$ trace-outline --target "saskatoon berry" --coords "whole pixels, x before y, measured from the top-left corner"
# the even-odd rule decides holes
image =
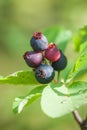
[[[34,51],[42,51],[46,49],[47,49],[48,45],[48,42],[46,37],[40,32],[35,32],[32,37],[30,41],[30,43]]]
[[[55,68],[53,69],[59,71],[64,69],[66,67],[67,63],[67,59],[61,51],[61,54],[60,59],[59,59],[55,62],[52,63],[52,67]]]
[[[43,59],[42,53],[40,52],[27,51],[23,56],[25,60],[28,65],[28,66],[36,68],[36,67],[40,65]]]
[[[55,75],[55,73],[53,67],[49,65],[45,64],[41,64],[40,66],[36,68],[35,74],[36,80],[40,83],[44,84],[48,83],[52,81]]]
[[[57,61],[60,57],[61,56],[60,52],[54,43],[50,43],[52,44],[49,44],[47,49],[45,51],[45,57],[52,62],[53,62]]]

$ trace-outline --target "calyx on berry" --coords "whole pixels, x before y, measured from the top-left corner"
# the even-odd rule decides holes
[[[28,66],[36,68],[38,66],[42,63],[43,57],[41,52],[38,52],[29,51],[25,52],[25,54],[23,56],[25,60],[28,65]]]
[[[42,32],[34,32],[34,34],[33,35],[35,39],[41,39],[42,37]]]
[[[56,61],[60,58],[61,54],[55,43],[51,43],[47,46],[49,47],[45,50],[45,57],[52,62],[55,62]]]
[[[34,32],[34,33],[30,41],[30,43],[34,51],[42,51],[46,49],[47,49],[48,45],[48,42],[46,37],[40,32]]]
[[[52,81],[55,75],[55,73],[53,67],[47,64],[44,64],[40,65],[40,66],[36,68],[35,73],[35,77],[38,82],[44,84],[48,83]]]

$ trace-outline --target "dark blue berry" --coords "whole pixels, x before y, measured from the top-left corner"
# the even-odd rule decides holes
[[[32,37],[30,41],[30,43],[34,51],[42,51],[46,49],[47,49],[48,45],[48,42],[46,37],[40,32],[35,32]]]
[[[37,81],[42,84],[46,84],[52,81],[55,75],[55,74],[54,70],[52,66],[45,64],[44,64],[40,65],[40,66],[36,68],[35,72],[35,76]]]
[[[54,70],[58,71],[62,70],[66,67],[67,63],[67,59],[63,53],[61,51],[61,54],[60,59],[59,59],[55,62],[52,63],[52,68],[53,66]]]
[[[40,65],[43,59],[42,53],[40,52],[27,51],[23,56],[25,60],[28,65],[29,66],[35,68]]]

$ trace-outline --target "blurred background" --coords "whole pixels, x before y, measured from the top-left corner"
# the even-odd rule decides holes
[[[26,51],[30,49],[29,44],[29,40],[31,36],[34,31],[42,31],[42,32],[47,28],[54,25],[62,26],[73,31],[73,32],[77,30],[78,28],[83,26],[87,24],[87,1],[85,0],[65,0],[67,1],[61,0],[6,0],[0,0],[0,75],[6,76],[7,75],[20,70],[27,70],[29,69],[25,63],[22,57],[25,51]],[[39,99],[29,107],[23,110],[23,112],[19,115],[15,115],[12,111],[12,105],[14,98],[19,96],[24,95],[29,92],[32,88],[33,87],[30,88],[27,86],[2,85],[0,85],[0,129],[3,130],[64,130],[62,129],[69,130],[79,130],[78,126],[73,118],[72,114],[69,114],[57,119],[52,119],[48,117],[41,111],[40,104],[40,99]],[[84,119],[86,115],[87,114],[86,110],[86,106],[84,106],[79,109],[79,111]],[[66,55],[71,52],[67,52],[67,51],[71,51],[67,49],[66,53]],[[73,51],[72,51],[72,55],[73,55]]]

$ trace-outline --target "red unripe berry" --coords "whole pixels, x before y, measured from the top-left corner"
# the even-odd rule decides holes
[[[67,65],[67,59],[65,55],[63,54],[61,50],[60,51],[61,55],[59,59],[57,61],[53,62],[52,63],[52,68],[53,66],[54,70],[59,71],[63,70],[63,68],[64,70]]]
[[[54,62],[58,60],[60,58],[61,54],[59,50],[56,45],[57,44],[51,43],[47,46],[49,47],[45,50],[45,57],[52,62]]]
[[[28,52],[25,52],[24,56],[23,54],[24,59],[26,62],[28,66],[35,68],[41,64],[43,59],[42,53],[40,52],[26,51]]]

